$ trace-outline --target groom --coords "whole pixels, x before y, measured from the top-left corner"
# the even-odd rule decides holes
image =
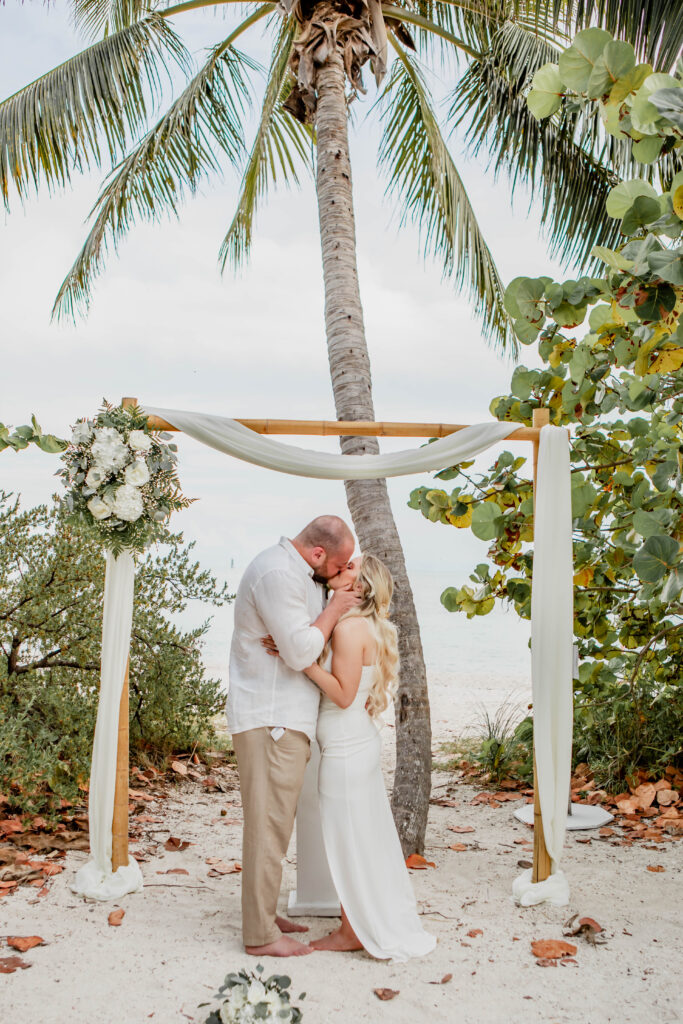
[[[302,671],[318,658],[340,617],[359,601],[351,591],[336,591],[325,607],[322,583],[345,569],[354,551],[354,539],[345,521],[333,515],[315,518],[292,541],[283,537],[278,544],[260,553],[248,566],[239,584],[234,607],[234,630],[230,654],[229,689],[226,711],[238,766],[244,818],[242,869],[242,901],[243,937],[246,952],[255,955],[285,956],[310,954],[312,948],[282,933],[307,930],[276,915],[284,859],[292,833],[297,803],[310,753],[310,741],[315,738],[320,692]],[[279,658],[269,657],[260,640],[270,633],[279,651]]]

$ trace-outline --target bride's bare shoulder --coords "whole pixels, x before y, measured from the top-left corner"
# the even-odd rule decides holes
[[[372,636],[370,624],[364,616],[356,616],[352,615],[339,621],[334,630],[332,636],[332,646],[337,649],[341,646],[356,645],[360,643],[365,644]]]

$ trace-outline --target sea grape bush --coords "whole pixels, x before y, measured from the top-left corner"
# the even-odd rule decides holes
[[[637,765],[665,765],[681,755],[680,728],[683,715],[683,321],[683,171],[677,172],[658,191],[641,179],[616,184],[606,201],[609,215],[619,220],[624,244],[613,250],[596,245],[593,254],[605,268],[601,275],[556,282],[549,277],[518,277],[506,288],[505,303],[521,343],[538,345],[540,368],[515,367],[509,394],[493,399],[490,409],[496,418],[530,425],[534,407],[549,407],[552,423],[570,428],[575,572],[574,631],[580,657],[575,755],[605,757],[607,775],[614,779]],[[632,48],[597,29],[582,31],[558,62],[537,71],[527,102],[536,117],[550,117],[565,103],[598,105],[606,130],[628,141],[638,161],[657,160],[669,167],[683,145],[683,88],[679,77],[653,74],[648,65],[637,65]],[[456,481],[453,491],[427,486],[414,490],[408,503],[432,521],[471,529],[478,538],[490,541],[489,562],[478,565],[466,585],[448,588],[440,597],[446,608],[473,616],[489,613],[498,599],[511,603],[522,618],[530,615],[533,497],[527,461],[504,451],[487,474],[472,476],[467,462],[436,475],[438,479]]]

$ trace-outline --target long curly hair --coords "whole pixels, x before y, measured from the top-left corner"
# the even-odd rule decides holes
[[[389,618],[389,610],[393,593],[393,579],[387,566],[377,557],[368,553],[361,556],[359,576],[361,603],[342,617],[359,616],[366,618],[373,629],[377,643],[377,651],[375,679],[368,698],[367,709],[371,716],[377,716],[389,706],[397,689],[399,663],[397,630]]]

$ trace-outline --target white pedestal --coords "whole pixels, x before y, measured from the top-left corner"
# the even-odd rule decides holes
[[[316,742],[311,742],[311,757],[307,767],[297,808],[296,827],[297,874],[297,888],[289,893],[288,916],[340,917],[340,904],[331,876],[324,847],[320,818],[318,794],[318,774],[320,759],[320,751]]]
[[[598,828],[613,820],[613,815],[598,805],[588,805],[572,803],[570,812],[567,816],[566,826],[567,830],[577,830]],[[527,804],[514,812],[514,816],[520,821],[533,826],[534,810],[533,804]]]

